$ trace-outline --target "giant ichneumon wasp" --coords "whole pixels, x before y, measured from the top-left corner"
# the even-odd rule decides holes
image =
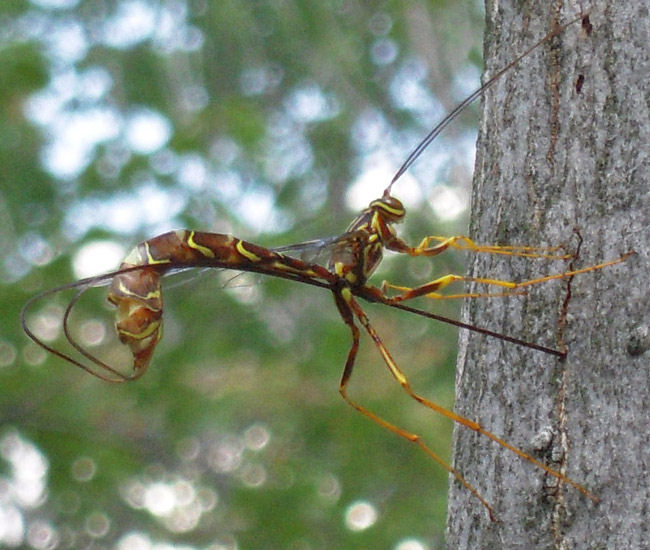
[[[161,278],[172,270],[199,267],[223,268],[260,273],[324,288],[331,291],[342,319],[351,331],[352,339],[339,388],[342,397],[356,410],[382,427],[414,443],[449,472],[477,498],[494,518],[492,507],[460,473],[437,456],[418,435],[396,426],[349,398],[347,388],[358,351],[360,338],[359,323],[372,339],[389,371],[411,398],[428,408],[490,439],[595,501],[596,497],[581,485],[490,432],[479,424],[442,407],[416,393],[375,330],[358,302],[358,298],[440,320],[556,356],[563,356],[564,352],[496,333],[407,306],[403,302],[422,296],[440,298],[439,291],[454,283],[473,282],[499,288],[499,293],[457,294],[453,297],[507,295],[524,293],[527,286],[597,270],[624,261],[631,252],[616,259],[580,269],[518,282],[453,275],[447,275],[413,288],[386,283],[378,288],[367,283],[382,258],[383,249],[414,256],[435,256],[450,248],[475,252],[552,259],[568,259],[570,255],[560,252],[560,247],[500,246],[480,245],[463,236],[446,237],[430,236],[423,239],[418,246],[410,246],[396,235],[393,225],[404,220],[405,210],[401,202],[391,194],[393,185],[441,132],[464,109],[529,53],[580,19],[576,19],[556,28],[492,77],[448,114],[419,144],[397,172],[379,199],[373,200],[339,237],[329,240],[330,254],[327,265],[307,262],[292,256],[300,245],[269,249],[223,234],[178,230],[154,237],[138,245],[131,251],[117,271],[79,281],[43,292],[28,301],[22,310],[22,324],[27,335],[46,350],[105,381],[120,382],[136,379],[145,373],[162,333],[163,308]],[[110,283],[109,300],[117,309],[116,327],[120,340],[129,347],[133,357],[133,371],[129,375],[93,355],[74,338],[70,330],[70,315],[81,296],[91,287]],[[78,289],[62,315],[63,331],[68,342],[80,355],[76,358],[47,344],[32,331],[27,322],[27,311],[35,302],[66,289]]]

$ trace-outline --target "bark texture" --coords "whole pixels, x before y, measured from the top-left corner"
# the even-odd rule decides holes
[[[585,486],[602,500],[599,505],[483,437],[461,427],[455,430],[454,464],[492,505],[499,520],[491,523],[484,507],[458,483],[451,483],[447,543],[453,549],[502,548],[650,548],[650,423],[649,278],[650,204],[650,20],[647,1],[488,1],[486,6],[486,65],[488,77],[558,24],[588,11],[591,27],[575,24],[537,50],[502,79],[485,96],[473,191],[471,237],[484,243],[546,245],[568,242],[576,251],[579,241],[575,227],[583,239],[575,269],[613,259],[633,248],[638,254],[624,263],[596,272],[532,287],[528,296],[508,299],[472,300],[465,304],[464,320],[541,344],[558,345],[558,330],[569,351],[565,361],[484,337],[462,333],[457,374],[457,411]],[[472,259],[471,274],[520,281],[567,268],[562,263],[478,254]]]

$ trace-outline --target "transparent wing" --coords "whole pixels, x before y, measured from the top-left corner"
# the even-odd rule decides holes
[[[332,250],[333,246],[349,239],[351,237],[347,232],[342,235],[321,239],[306,241],[299,243],[272,248],[273,251],[311,263],[316,263],[324,266],[328,263]]]

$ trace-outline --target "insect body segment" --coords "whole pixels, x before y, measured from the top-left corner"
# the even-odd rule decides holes
[[[333,249],[328,266],[336,275],[346,280],[349,285],[356,287],[363,286],[382,260],[384,247],[391,248],[391,244],[394,240],[398,239],[391,224],[402,222],[405,215],[405,210],[401,202],[385,192],[383,197],[372,202],[348,227],[345,234],[346,238],[338,241]]]
[[[161,284],[161,277],[172,268],[193,267],[220,267],[236,269],[241,267],[247,270],[291,278],[296,275],[313,278],[330,284],[332,280],[331,274],[321,266],[310,265],[281,254],[238,239],[230,235],[179,230],[155,237],[136,246],[128,255],[117,274],[113,278],[107,300],[117,307],[116,328],[121,342],[129,346],[133,355],[134,378],[139,377],[145,372],[157,343],[162,336],[162,318],[163,304]]]

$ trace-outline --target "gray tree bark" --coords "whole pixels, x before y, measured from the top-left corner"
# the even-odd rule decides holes
[[[648,290],[650,235],[650,20],[647,1],[610,2],[487,0],[486,63],[488,77],[550,30],[554,26],[587,11],[592,28],[575,24],[537,50],[485,94],[473,192],[471,236],[481,243],[547,245],[569,242],[576,251],[579,233],[583,240],[575,268],[614,259],[632,248],[638,253],[624,263],[565,281],[555,281],[531,287],[528,297],[475,299],[465,303],[465,321],[546,345],[567,344],[566,361],[478,335],[462,333],[457,372],[457,411],[583,485],[601,499],[599,505],[479,434],[458,426],[455,432],[454,464],[494,508],[498,521],[491,522],[484,507],[460,483],[451,483],[447,543],[453,549],[502,548],[650,548],[650,357],[648,332],[650,305]],[[470,274],[520,281],[567,268],[562,263],[501,256],[474,255]]]

